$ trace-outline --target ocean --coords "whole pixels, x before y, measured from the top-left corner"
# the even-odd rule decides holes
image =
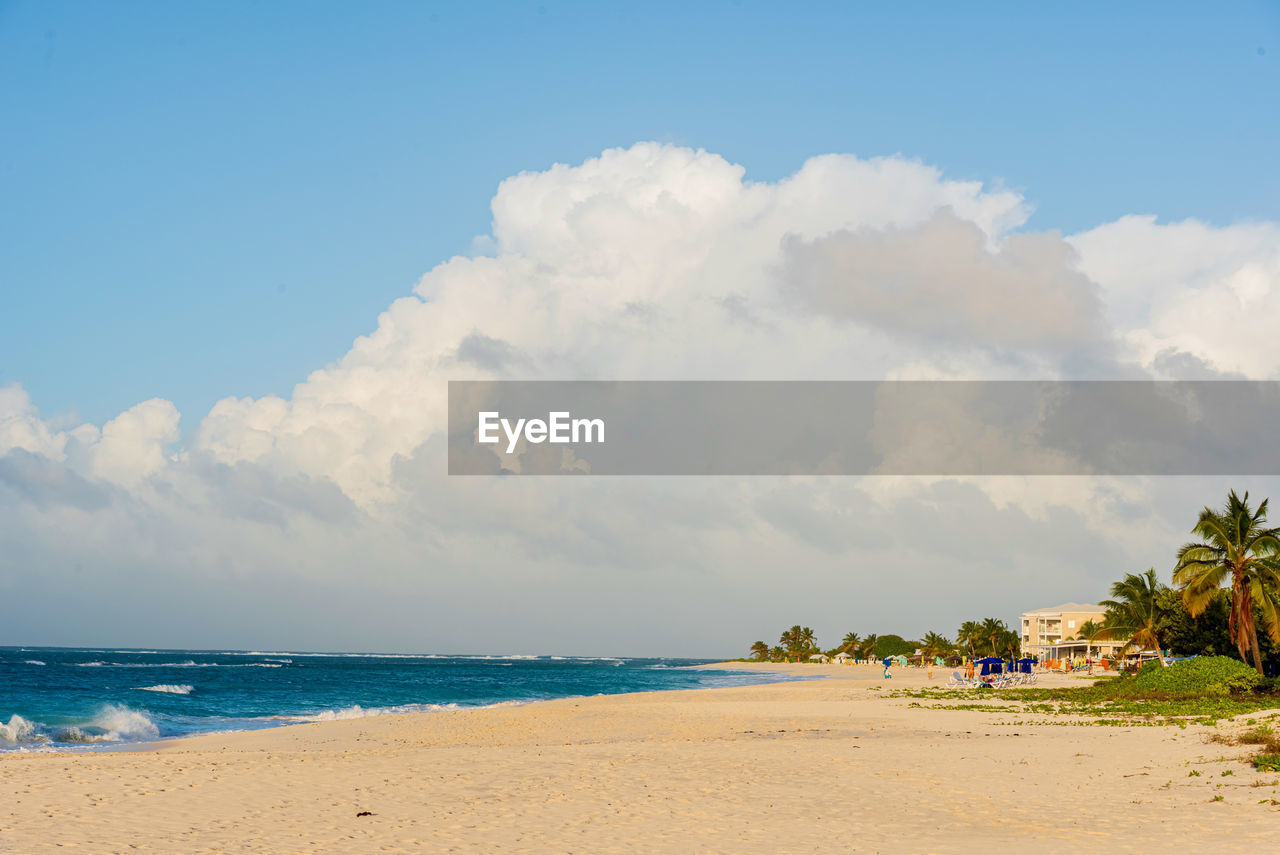
[[[553,656],[477,656],[455,655],[0,647],[0,751],[93,750],[200,733],[261,728],[299,722],[355,718],[371,715],[477,708],[504,703],[617,693],[720,687],[779,681],[780,676],[727,670],[690,670],[707,660]]]

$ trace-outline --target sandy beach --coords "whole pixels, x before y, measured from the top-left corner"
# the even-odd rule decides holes
[[[1236,852],[1274,851],[1280,844],[1280,815],[1269,800],[1280,798],[1274,779],[1239,761],[1247,749],[1206,742],[1207,727],[1087,727],[1018,711],[938,710],[918,698],[888,697],[890,690],[929,684],[923,672],[905,671],[886,682],[877,667],[734,665],[810,675],[826,679],[735,688],[593,697],[480,710],[366,718],[190,738],[119,752],[0,754],[0,852],[360,853],[385,852],[534,853],[1029,852],[1038,847],[1147,852],[1164,844]],[[1050,675],[1040,685],[1067,684],[1076,678]],[[947,673],[938,669],[931,684],[940,687]]]

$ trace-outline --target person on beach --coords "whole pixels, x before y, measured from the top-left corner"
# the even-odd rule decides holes
[[[884,679],[891,679],[890,669],[891,661],[885,661],[883,667],[883,675]]]

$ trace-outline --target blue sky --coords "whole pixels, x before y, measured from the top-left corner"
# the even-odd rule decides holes
[[[1221,223],[1280,218],[1280,12],[1276,4],[1057,4],[850,4],[708,3],[578,4],[543,0],[529,4],[0,2],[0,384],[21,381],[45,414],[100,422],[154,395],[175,401],[189,428],[223,395],[287,394],[308,372],[342,355],[420,275],[488,230],[488,202],[501,179],[649,138],[706,148],[746,166],[750,178],[777,179],[818,153],[903,154],[936,165],[950,177],[1000,181],[1025,193],[1037,210],[1028,228],[1078,231],[1132,212]]]

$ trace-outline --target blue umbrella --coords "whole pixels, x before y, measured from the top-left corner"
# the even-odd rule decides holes
[[[1004,660],[998,657],[987,657],[976,661],[976,664],[982,665],[981,675],[985,676],[993,673],[997,674],[1001,673]]]

